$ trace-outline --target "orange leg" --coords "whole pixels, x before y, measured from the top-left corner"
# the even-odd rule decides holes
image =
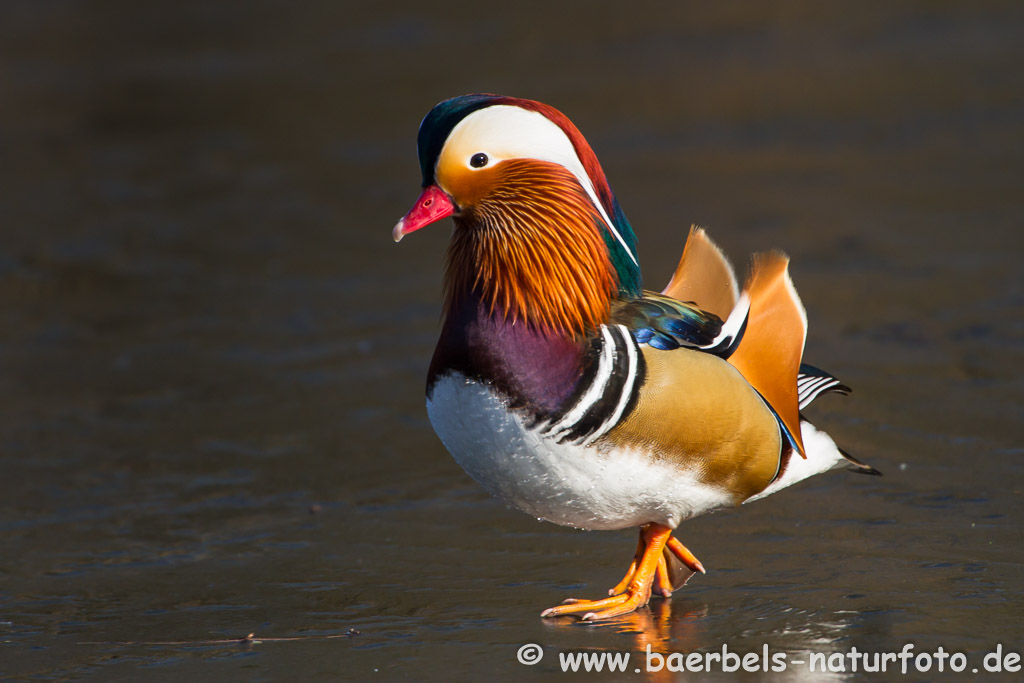
[[[609,595],[614,596],[624,593],[632,579],[641,560],[644,553],[645,547],[642,529],[639,535],[637,548],[633,559],[623,579],[613,588],[609,590]]]
[[[565,604],[550,608],[541,613],[541,617],[547,617],[568,614],[583,613],[583,621],[594,621],[609,618],[634,611],[647,604],[650,598],[653,584],[659,565],[659,561],[663,562],[662,552],[671,536],[672,528],[652,523],[642,527],[642,542],[645,547],[642,554],[631,575],[627,572],[628,584],[624,592],[605,599],[593,601],[583,600],[569,601]]]
[[[672,597],[673,589],[672,583],[669,575],[667,563],[663,553],[659,558],[655,573],[653,590],[656,594],[666,598]]]
[[[663,555],[659,561],[655,575],[653,590],[654,594],[667,598],[671,596],[674,590],[668,567]],[[633,559],[623,579],[613,588],[609,590],[609,596],[621,595],[625,591],[633,577],[644,552],[645,546],[643,531],[641,530],[638,541],[638,546]],[[685,547],[674,538],[670,536],[667,547],[673,543],[684,550],[696,565],[700,564]],[[696,567],[688,561],[682,562],[694,572],[698,571]],[[574,604],[581,601],[575,599],[569,599],[562,604]],[[699,571],[703,573],[703,567],[700,567]]]

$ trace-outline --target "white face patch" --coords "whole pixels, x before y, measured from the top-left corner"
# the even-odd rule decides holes
[[[585,190],[611,232],[636,264],[637,259],[616,229],[597,196],[594,186],[569,138],[561,128],[542,114],[511,105],[495,105],[470,113],[452,129],[438,158],[438,165],[450,163],[471,170],[478,169],[470,163],[475,154],[487,154],[488,166],[503,160],[528,158],[559,164],[573,174]]]

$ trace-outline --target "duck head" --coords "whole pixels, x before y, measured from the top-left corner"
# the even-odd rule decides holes
[[[450,311],[471,296],[485,303],[490,314],[564,334],[580,334],[599,325],[607,315],[612,297],[639,297],[641,289],[634,234],[610,188],[594,152],[575,126],[559,111],[540,102],[488,94],[471,94],[447,100],[436,105],[419,125],[418,150],[424,188],[412,209],[393,227],[395,240],[451,215],[455,224],[446,271],[446,308]]]

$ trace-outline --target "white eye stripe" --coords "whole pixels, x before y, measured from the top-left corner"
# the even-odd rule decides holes
[[[569,138],[561,128],[542,114],[511,105],[493,105],[469,114],[452,129],[438,157],[438,165],[448,156],[464,160],[468,168],[473,169],[471,162],[474,155],[482,152],[488,156],[488,165],[505,159],[530,158],[559,164],[571,172],[582,185],[610,231],[625,250],[634,263],[638,264],[636,257],[619,233],[596,193],[594,186]]]

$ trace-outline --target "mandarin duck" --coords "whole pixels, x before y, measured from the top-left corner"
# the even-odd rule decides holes
[[[590,622],[628,613],[647,604],[653,593],[668,597],[704,566],[672,533],[681,522],[714,509],[757,500],[812,475],[847,462],[855,472],[878,473],[842,450],[799,412],[822,393],[850,391],[831,374],[801,363],[808,321],[788,272],[788,258],[779,251],[755,255],[742,291],[726,258],[702,229],[691,227],[678,268],[661,294],[643,289],[634,233],[592,149],[574,124],[557,109],[539,102],[489,94],[471,94],[440,102],[422,119],[417,138],[423,190],[413,207],[393,228],[394,241],[450,215],[454,223],[444,274],[444,312],[441,335],[428,370],[426,393],[430,423],[455,460],[486,490],[536,518],[582,529],[609,530],[640,527],[637,551],[622,581],[603,600],[570,600],[542,612],[542,617],[575,614]]]

